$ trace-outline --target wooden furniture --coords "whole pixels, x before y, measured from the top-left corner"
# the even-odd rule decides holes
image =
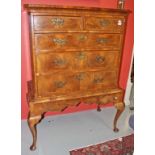
[[[32,150],[36,150],[36,141],[37,139],[36,126],[41,120],[47,111],[62,111],[69,106],[77,106],[82,102],[90,104],[93,103],[98,103],[98,111],[100,111],[100,105],[112,102],[117,110],[114,120],[113,128],[116,133],[119,129],[116,127],[117,121],[124,109],[124,105],[123,101],[124,91],[119,86],[119,75],[126,27],[128,15],[130,11],[121,9],[107,9],[95,8],[73,7],[52,6],[46,5],[32,5],[26,4],[25,7],[29,14],[30,28],[30,32],[32,72],[32,81],[28,81],[28,90],[27,99],[29,103],[29,111],[28,122],[33,138],[33,142],[30,148]]]

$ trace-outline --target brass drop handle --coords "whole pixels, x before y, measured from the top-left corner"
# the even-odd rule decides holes
[[[108,42],[110,40],[107,38],[97,38],[96,42],[100,44],[104,44]]]
[[[104,27],[109,25],[110,24],[109,20],[103,19],[99,21],[101,26],[103,26]]]
[[[93,81],[94,84],[95,82],[95,84],[103,82],[104,78],[102,77],[95,77]]]
[[[52,18],[51,21],[52,25],[59,26],[65,25],[64,24],[64,19],[58,18]]]
[[[57,81],[54,83],[56,88],[63,88],[66,84],[66,82],[64,81]]]
[[[66,61],[63,59],[56,59],[51,63],[53,63],[58,66],[61,66],[66,64]]]
[[[58,38],[53,38],[52,41],[57,45],[61,45],[61,46],[66,44],[67,42],[67,40]]]
[[[106,59],[102,56],[96,56],[96,62],[101,63],[103,63],[105,60]]]

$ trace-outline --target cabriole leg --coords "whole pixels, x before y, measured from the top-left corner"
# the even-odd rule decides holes
[[[100,104],[98,104],[97,107],[97,111],[100,112],[101,111]]]
[[[118,132],[119,130],[117,127],[117,122],[120,116],[124,110],[125,106],[124,102],[118,102],[120,103],[115,103],[115,106],[117,110],[114,120],[114,125],[113,123],[114,127],[113,130],[114,132]]]
[[[30,145],[30,150],[35,150],[36,149],[37,135],[37,131],[36,127],[37,125],[41,120],[43,116],[42,115],[32,116],[31,113],[29,113],[28,122],[29,127],[32,134],[33,140],[31,147]]]

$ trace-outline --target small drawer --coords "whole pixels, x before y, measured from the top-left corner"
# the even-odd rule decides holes
[[[89,17],[85,19],[85,29],[88,30],[97,30],[104,31],[108,33],[119,33],[123,32],[125,23],[125,19],[122,17],[110,17],[105,16],[101,17]]]
[[[80,90],[103,90],[109,88],[115,88],[117,85],[117,71],[90,71],[88,72],[82,72],[78,74],[77,79],[78,80],[79,78],[80,84]]]
[[[34,16],[33,20],[34,24],[34,30],[37,31],[62,31],[71,30],[69,31],[74,30],[82,30],[83,28],[82,18],[80,17],[74,17],[58,16]]]
[[[37,57],[37,72],[40,73],[49,73],[54,71],[57,70],[71,69],[73,64],[73,60],[74,61],[71,53],[67,52],[62,52],[64,53],[56,52],[58,53],[50,52],[52,53],[48,53],[38,54]]]
[[[122,35],[118,34],[107,34],[97,33],[93,33],[95,34],[90,34],[89,38],[89,42],[88,47],[92,49],[96,49],[97,51],[97,49],[108,50],[120,50],[122,43]]]
[[[117,76],[117,72],[116,70],[110,71],[106,71],[102,70],[100,71],[96,71],[92,73],[92,89],[98,89],[102,90],[103,88],[103,90],[107,88],[113,88],[117,87],[117,82],[118,78]]]
[[[102,68],[106,70],[114,69],[118,67],[119,64],[120,52],[116,51],[92,51],[94,52],[89,52],[88,55],[87,62],[87,66],[90,68]]]
[[[78,81],[75,77],[75,74],[70,73],[66,72],[67,73],[61,72],[57,72],[50,75],[41,75],[37,77],[38,93],[39,96],[51,96],[51,94],[56,93],[60,94],[61,93],[69,93],[74,91],[78,91],[80,87],[80,86],[79,79]]]
[[[102,96],[99,98],[99,101],[101,104],[104,103],[102,104],[107,103],[113,102],[112,103],[122,102],[123,98],[123,93],[116,93],[114,94],[113,94]]]

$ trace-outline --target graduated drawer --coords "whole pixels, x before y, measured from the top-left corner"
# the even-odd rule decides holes
[[[78,91],[91,89],[95,90],[96,89],[100,89],[113,88],[117,86],[117,71],[111,71],[107,72],[103,71],[90,71],[88,72],[57,72],[50,75],[41,75],[37,77],[38,89],[38,95],[41,96],[50,96],[52,92],[53,93],[68,93]]]
[[[65,70],[63,69],[72,70],[91,69],[99,68],[108,69],[113,69],[118,67],[119,63],[119,59],[120,53],[117,51],[95,51],[89,52],[83,51],[79,51],[77,52],[56,52],[58,53],[53,52],[49,53],[45,53],[37,55],[37,69],[38,73],[45,73],[52,72],[55,70]]]
[[[64,49],[71,50],[83,49],[98,50],[104,49],[107,50],[119,50],[121,46],[122,40],[122,35],[120,34],[110,34],[92,33],[53,33],[49,34],[35,34],[35,46],[37,50],[47,51],[50,50],[66,50]]]
[[[82,30],[83,28],[82,17],[75,17],[59,16],[43,16],[39,15],[41,16],[35,16],[33,17],[34,29],[36,31],[58,31],[75,30]]]
[[[119,33],[123,32],[125,24],[125,20],[124,17],[110,16],[105,16],[101,17],[86,17],[85,20],[85,29],[88,30],[98,30],[103,31],[107,33],[109,32],[110,33]]]

